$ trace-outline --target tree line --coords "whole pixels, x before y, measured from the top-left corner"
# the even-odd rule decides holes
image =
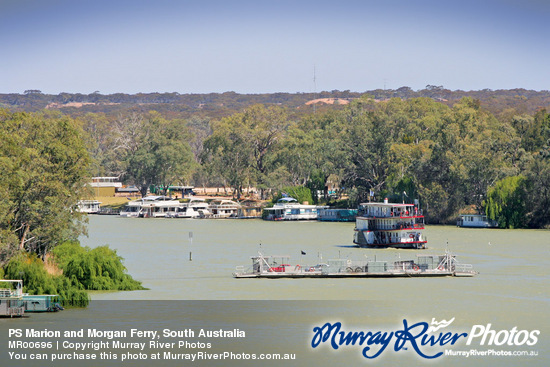
[[[105,246],[92,249],[79,247],[78,237],[86,232],[85,219],[76,209],[78,201],[90,195],[87,185],[90,181],[92,164],[89,142],[83,131],[81,122],[58,112],[49,111],[38,113],[13,112],[0,108],[0,278],[24,280],[24,292],[32,294],[58,294],[65,306],[87,306],[89,298],[86,290],[105,289],[119,290],[142,289],[141,283],[134,280],[128,275],[120,257]],[[49,262],[49,267],[54,269],[53,274],[46,270],[45,262]]]
[[[519,88],[507,90],[496,90],[486,89],[474,91],[450,90],[442,86],[428,85],[418,91],[406,86],[395,89],[376,89],[358,92],[336,90],[305,93],[281,93],[243,94],[232,92],[200,94],[161,93],[145,93],[129,94],[123,93],[103,94],[98,91],[89,94],[63,92],[56,94],[48,94],[36,89],[25,90],[23,94],[15,93],[0,94],[0,106],[16,111],[30,111],[35,112],[45,109],[59,110],[74,117],[83,115],[90,112],[114,115],[124,113],[130,108],[144,112],[154,109],[167,118],[190,118],[194,116],[205,116],[211,118],[219,118],[231,115],[255,104],[274,105],[295,109],[294,113],[307,114],[317,110],[339,109],[346,103],[365,95],[370,95],[373,99],[382,101],[394,98],[408,99],[425,97],[434,99],[451,107],[465,97],[469,97],[479,100],[485,108],[497,116],[510,113],[514,110],[520,113],[534,114],[539,108],[550,105],[550,92],[529,90]],[[311,104],[312,100],[331,99],[338,100],[337,104],[327,105],[321,103]]]
[[[0,111],[0,187],[3,199],[0,204],[0,261],[18,249],[25,249],[44,257],[58,243],[77,238],[85,229],[75,207],[78,200],[87,196],[86,185],[92,176],[112,175],[121,177],[125,183],[137,186],[144,196],[151,184],[166,189],[170,185],[222,185],[232,189],[238,198],[248,187],[255,187],[262,198],[267,199],[285,187],[305,186],[312,191],[313,201],[324,200],[317,193],[326,192],[329,179],[338,183],[340,192],[348,198],[346,204],[351,207],[371,199],[378,200],[388,197],[393,201],[419,201],[429,223],[450,223],[462,210],[474,210],[498,220],[503,227],[521,227],[542,228],[550,225],[550,116],[544,108],[532,114],[512,111],[495,115],[483,106],[479,100],[467,97],[450,106],[430,98],[392,99],[381,102],[367,95],[337,108],[303,114],[282,106],[254,105],[227,116],[213,119],[200,115],[189,118],[170,118],[158,112],[129,110],[116,116],[99,113],[89,113],[75,117],[52,111],[22,112]]]
[[[482,106],[479,100],[467,97],[450,106],[430,98],[392,99],[381,102],[365,95],[342,108],[297,115],[294,110],[278,106],[254,105],[228,116],[217,119],[199,118],[165,120],[159,113],[131,114],[112,121],[94,113],[81,117],[99,172],[121,175],[145,192],[152,182],[164,188],[171,184],[220,185],[232,188],[238,198],[246,187],[255,187],[263,199],[284,186],[306,186],[316,193],[326,190],[329,177],[336,178],[342,191],[347,195],[351,206],[368,200],[372,192],[379,198],[391,197],[395,200],[419,200],[430,223],[451,223],[460,211],[467,209],[488,213],[497,220],[506,213],[502,203],[517,194],[524,207],[512,205],[513,210],[520,213],[517,220],[501,219],[505,227],[543,227],[549,224],[548,208],[549,196],[547,186],[549,171],[550,117],[544,108],[533,114],[507,112],[497,117]],[[512,189],[507,183],[514,177],[522,177],[514,192],[504,198],[503,192]]]

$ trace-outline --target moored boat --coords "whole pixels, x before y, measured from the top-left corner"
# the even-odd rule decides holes
[[[0,317],[20,317],[24,315],[25,311],[23,305],[23,295],[22,291],[23,285],[23,280],[10,280],[0,279]]]
[[[57,302],[58,296],[56,295],[33,295],[23,294],[22,303],[25,309],[25,312],[55,312],[65,309]]]
[[[384,203],[366,203],[360,204],[359,215],[356,219],[356,224],[353,242],[360,247],[385,248],[395,248],[426,249],[427,239],[422,232],[424,228],[424,217],[420,209],[414,204],[402,204],[388,203],[386,199]]]
[[[242,205],[234,201],[230,200],[223,200],[215,200],[210,203],[209,207],[210,215],[203,213],[203,217],[216,218],[238,218],[238,212]]]
[[[493,220],[488,219],[486,215],[480,214],[460,214],[460,218],[457,222],[457,227],[476,228],[494,228],[498,227],[498,222]]]
[[[266,256],[261,253],[251,257],[252,266],[245,270],[244,266],[238,266],[233,274],[235,278],[349,278],[380,278],[403,277],[446,277],[450,276],[463,277],[471,277],[477,274],[471,264],[462,264],[457,261],[455,256],[447,251],[444,255],[417,255],[416,259],[408,260],[397,260],[392,262],[373,260],[361,260],[339,259],[329,260],[325,263],[321,263],[313,265],[297,264],[291,264],[289,256]]]
[[[241,202],[240,201],[241,206],[238,211],[238,219],[248,219],[261,218],[264,205],[262,201],[250,199],[247,199]]]
[[[176,213],[177,208],[181,206],[180,200],[175,200],[169,197],[163,196],[157,196],[150,200],[144,202],[141,208],[140,217],[148,218],[165,217],[170,213]]]
[[[265,220],[272,220],[276,221],[281,220],[316,220],[318,217],[318,205],[300,204],[296,199],[289,197],[283,197],[276,202],[273,207],[264,209],[266,214],[264,217]]]
[[[189,202],[180,204],[173,213],[171,211],[166,217],[183,218],[197,218],[201,217],[201,212],[203,216],[205,213],[209,213],[209,204],[203,199],[195,198],[191,198]]]
[[[345,222],[351,222],[355,221],[358,213],[358,209],[347,209],[329,208],[323,207],[318,209],[318,221]]]
[[[77,204],[77,210],[82,213],[91,214],[95,214],[99,213],[100,209],[100,206],[101,202],[97,200],[80,200]]]
[[[146,197],[136,200],[130,202],[123,208],[119,214],[122,217],[165,217],[168,213],[175,212],[177,207],[182,204],[178,201],[166,196],[146,196]]]
[[[120,210],[119,216],[124,217],[132,217],[136,218],[139,217],[143,203],[144,203],[144,198],[139,199],[131,201],[127,203],[121,211]]]

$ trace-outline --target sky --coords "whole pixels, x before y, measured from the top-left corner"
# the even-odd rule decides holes
[[[50,94],[99,92],[103,94],[167,92],[190,93],[220,93],[231,91],[239,93],[314,92],[335,90],[361,92],[376,89],[396,89],[407,85],[415,91],[434,84],[453,90],[509,89],[520,88],[536,90],[550,90],[550,0],[377,0],[302,0],[207,0],[199,1],[177,0],[0,0],[0,93],[21,93],[32,88]]]

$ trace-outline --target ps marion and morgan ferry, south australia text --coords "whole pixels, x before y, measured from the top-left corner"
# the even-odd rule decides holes
[[[10,337],[29,337],[33,338],[54,337],[87,337],[111,339],[131,337],[134,338],[141,338],[156,339],[157,337],[172,338],[190,338],[194,337],[211,338],[242,338],[246,337],[245,331],[239,329],[223,330],[225,329],[211,330],[201,329],[197,332],[191,329],[178,330],[164,329],[160,332],[156,330],[141,330],[137,329],[123,330],[105,330],[91,329],[69,330],[64,331],[43,329],[42,330],[32,329],[17,329],[10,329]]]

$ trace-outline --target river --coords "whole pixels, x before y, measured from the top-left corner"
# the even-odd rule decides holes
[[[90,308],[83,310],[69,310],[55,314],[35,314],[23,321],[22,325],[54,325],[60,329],[90,326],[90,322],[108,328],[144,325],[152,329],[172,328],[241,328],[248,333],[245,342],[218,340],[214,343],[219,350],[246,351],[273,350],[297,355],[296,361],[277,365],[327,365],[350,363],[425,365],[429,361],[418,354],[432,355],[446,349],[498,354],[483,356],[444,356],[434,359],[431,364],[450,366],[513,366],[523,363],[542,366],[550,363],[550,328],[547,313],[550,308],[550,231],[541,230],[464,229],[451,226],[427,226],[428,250],[362,249],[352,245],[354,223],[300,222],[268,222],[260,220],[200,220],[123,218],[107,216],[89,216],[89,236],[81,239],[82,244],[91,247],[107,244],[123,257],[129,273],[149,290],[126,292],[93,292]],[[472,264],[479,274],[471,278],[319,279],[234,279],[231,275],[237,265],[249,266],[251,256],[260,251],[267,255],[290,255],[293,263],[314,264],[335,258],[392,260],[413,258],[418,254],[443,254],[446,248],[455,254],[460,262]],[[398,345],[390,344],[379,356],[369,362],[362,354],[363,346],[345,346],[335,350],[325,343],[314,349],[311,345],[314,326],[320,327],[326,322],[341,322],[343,331],[392,331],[405,329],[404,323],[443,321],[453,320],[447,331],[472,334],[474,325],[495,331],[502,338],[516,330],[516,342],[481,343],[481,336],[467,346],[465,336],[454,346],[423,346],[417,353],[411,345],[398,351]],[[536,357],[502,356],[504,352],[537,352]],[[533,346],[521,338],[534,330],[540,331]],[[235,360],[235,366],[253,361]],[[163,360],[166,366],[174,362]]]

